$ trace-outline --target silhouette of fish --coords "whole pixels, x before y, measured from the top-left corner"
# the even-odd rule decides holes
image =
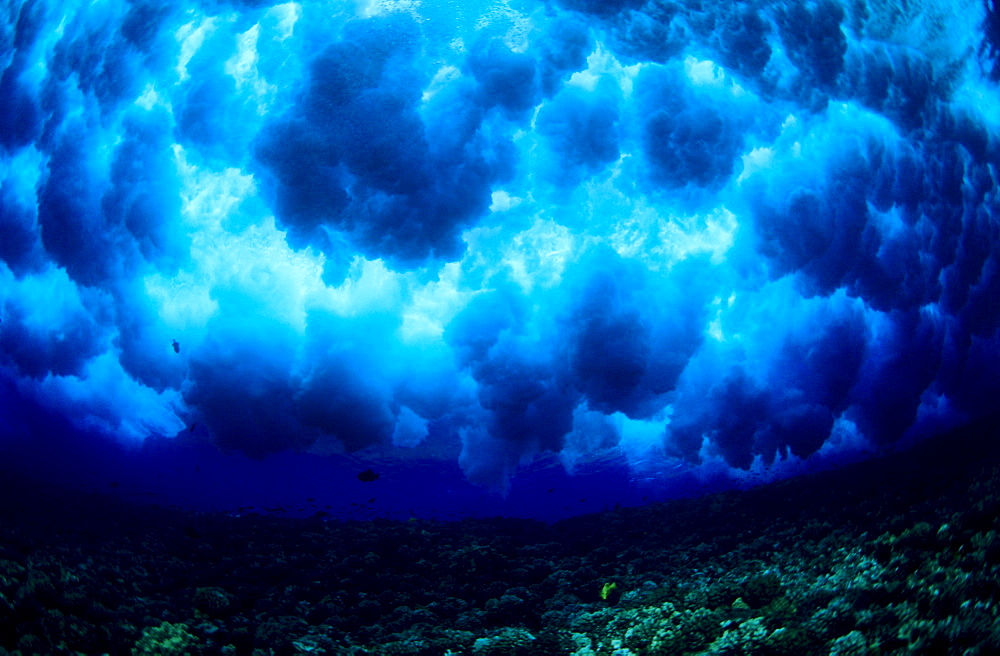
[[[172,347],[175,353],[179,353],[180,347],[179,342],[175,339],[173,340],[172,341]]]
[[[368,469],[361,472],[357,475],[358,480],[365,482],[373,482],[379,478],[379,474],[375,473],[372,469]]]

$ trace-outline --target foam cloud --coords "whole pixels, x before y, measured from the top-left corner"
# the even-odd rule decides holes
[[[0,423],[6,433],[69,429],[134,442],[179,435],[259,457],[283,451],[402,453],[409,449],[457,459],[470,480],[504,489],[519,467],[543,452],[557,452],[568,469],[612,450],[648,477],[679,462],[748,469],[829,454],[847,444],[891,445],[949,417],[975,418],[991,412],[999,382],[1000,284],[996,13],[977,2],[851,3],[693,3],[571,0],[526,6],[439,3],[189,2],[172,5],[118,0],[98,4],[19,1],[0,9]]]

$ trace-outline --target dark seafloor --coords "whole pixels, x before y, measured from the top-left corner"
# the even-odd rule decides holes
[[[582,516],[550,524],[516,518],[347,522],[197,513],[128,504],[108,497],[65,492],[3,475],[0,517],[0,654],[580,654],[1000,654],[1000,461],[996,420],[931,439],[908,451],[756,489]],[[958,442],[975,448],[952,449]]]

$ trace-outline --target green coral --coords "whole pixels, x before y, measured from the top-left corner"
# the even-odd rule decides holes
[[[147,627],[132,650],[132,656],[179,656],[192,653],[192,648],[197,643],[197,638],[187,631],[186,625],[179,623],[175,624],[168,622],[164,622],[155,627]]]

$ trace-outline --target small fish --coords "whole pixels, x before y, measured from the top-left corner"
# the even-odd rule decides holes
[[[172,347],[175,353],[179,353],[180,349],[180,347],[179,342],[175,339],[173,340],[172,341]]]
[[[358,480],[364,482],[373,482],[379,478],[379,474],[375,473],[372,469],[368,469],[361,472],[357,475]]]

